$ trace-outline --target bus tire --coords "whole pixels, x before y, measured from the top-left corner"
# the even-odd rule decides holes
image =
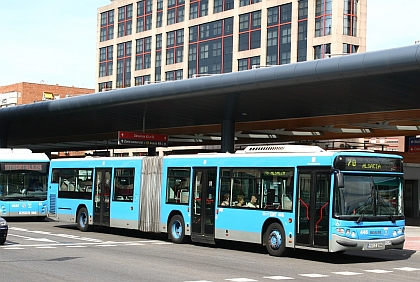
[[[0,245],[4,245],[6,241],[6,238],[2,238],[1,240],[0,238]]]
[[[85,232],[90,230],[88,215],[88,212],[86,208],[84,207],[82,207],[79,211],[77,215],[77,226],[80,231]]]
[[[285,233],[283,228],[279,223],[275,222],[276,223],[271,223],[268,227],[264,235],[264,242],[267,250],[270,255],[279,257],[281,256],[285,256],[287,252],[286,251],[286,246],[285,248],[286,240]]]
[[[179,244],[184,243],[185,239],[185,226],[183,218],[181,215],[176,215],[172,217],[170,221],[168,230],[170,238],[171,239],[173,243],[175,243]]]

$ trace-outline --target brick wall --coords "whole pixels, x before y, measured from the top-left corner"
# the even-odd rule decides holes
[[[43,92],[48,92],[60,97],[61,98],[65,98],[67,94],[69,96],[74,96],[93,93],[95,92],[95,89],[84,88],[63,86],[32,83],[24,82],[14,84],[5,86],[0,86],[0,94],[5,93],[13,92],[17,92],[20,94],[18,98],[18,104],[27,104],[32,103],[35,101],[42,101],[43,97]]]

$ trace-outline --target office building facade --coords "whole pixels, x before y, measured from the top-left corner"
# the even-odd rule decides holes
[[[111,0],[110,4],[98,9],[97,49],[97,91],[141,85],[151,83],[245,70],[255,67],[266,67],[361,52],[366,51],[366,10],[367,0],[140,0]]]

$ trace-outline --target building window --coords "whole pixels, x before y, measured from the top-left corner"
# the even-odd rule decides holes
[[[100,42],[113,39],[114,35],[114,10],[112,10],[105,12],[101,13],[101,18],[100,37]]]
[[[352,54],[357,53],[358,49],[359,46],[355,45],[349,44],[344,43],[343,46],[343,54]]]
[[[157,7],[156,22],[156,26],[158,27],[162,27],[163,17],[163,0],[157,0]]]
[[[175,70],[166,72],[165,75],[165,79],[166,81],[181,80],[183,79],[183,70],[181,69],[177,70]]]
[[[326,56],[331,54],[331,45],[329,42],[328,44],[324,44],[316,46],[314,46],[314,59],[321,59],[326,57]]]
[[[261,0],[240,0],[240,7],[250,5],[252,4],[261,2]]]
[[[144,85],[151,81],[151,76],[149,75],[144,75],[146,76],[141,76],[135,77],[135,86]]]
[[[162,34],[157,34],[156,37],[156,50],[162,50]]]
[[[182,22],[184,21],[185,7],[185,0],[168,0],[167,19],[167,25],[170,25],[176,23]]]
[[[131,85],[131,60],[132,46],[132,42],[130,41],[128,42],[121,43],[117,45],[117,74],[116,87],[119,88],[130,87]]]
[[[152,26],[152,0],[143,0],[145,1],[141,1],[137,2],[137,23],[136,32],[142,32],[147,30],[151,30]]]
[[[145,38],[141,38],[136,40],[136,57],[135,70],[139,70],[151,68],[151,37],[147,37]]]
[[[261,36],[261,11],[256,11],[248,14],[239,15],[239,51],[255,49],[260,48]]]
[[[100,53],[99,63],[99,77],[101,77],[108,76],[113,74],[113,46],[106,46],[108,47],[101,48],[99,49]]]
[[[189,34],[189,40],[188,71],[188,77],[191,77],[195,74],[214,74],[232,72],[233,33],[233,17],[226,19],[190,27]]]
[[[109,82],[103,82],[98,84],[98,88],[99,92],[110,90],[112,89],[112,81],[107,81]]]
[[[247,70],[252,69],[253,66],[259,66],[260,64],[260,56],[255,56],[255,57],[239,59],[238,62],[238,71]]]
[[[209,15],[208,14],[208,1],[210,0],[191,0],[190,3],[190,10],[189,19],[193,19],[201,17]]]
[[[118,8],[118,37],[121,37],[132,34],[132,12],[133,6],[132,4],[124,6]]]
[[[331,34],[332,20],[332,0],[316,0],[315,15],[315,37],[325,36]]]
[[[343,25],[343,34],[346,35],[353,36],[357,36],[357,6],[358,0],[344,0],[344,4]]]
[[[234,7],[234,0],[214,0],[214,8],[213,13],[217,13],[233,9]]]
[[[267,22],[268,20],[267,35],[267,59],[266,61],[267,65],[275,65],[286,64],[290,63],[291,45],[291,27],[292,5],[291,3],[286,4],[274,7],[268,9],[268,15]]]
[[[307,36],[308,14],[308,0],[300,0],[298,3],[298,32],[297,53],[297,61],[299,62],[306,61],[307,59]]]
[[[167,33],[166,60],[166,64],[168,65],[183,62],[183,57],[184,35],[184,31],[185,30],[181,29],[180,30],[172,31]]]
[[[161,81],[161,70],[162,52],[162,48],[156,50],[155,59],[155,81]],[[160,35],[161,37],[161,34]]]

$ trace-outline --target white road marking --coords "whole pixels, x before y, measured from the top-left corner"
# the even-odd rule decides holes
[[[234,278],[230,279],[224,279],[228,281],[239,282],[244,282],[259,281],[257,280],[245,278]]]
[[[36,238],[24,236],[14,234],[10,234],[9,232],[8,236],[10,236],[20,238],[27,240],[34,241],[48,242],[51,243],[57,243],[59,242],[55,241],[45,238]]]
[[[328,275],[319,274],[313,273],[315,274],[299,274],[300,276],[312,278],[317,278],[328,277]]]
[[[393,268],[395,269],[405,271],[415,271],[420,270],[420,269],[416,268],[407,267],[403,267],[401,268]]]
[[[350,272],[331,272],[335,274],[348,276],[355,275],[361,275],[364,273]]]
[[[263,278],[275,280],[291,280],[295,279],[295,278],[283,276],[266,276],[268,277],[263,277]]]
[[[372,270],[364,270],[364,271],[372,273],[382,274],[383,273],[387,273],[394,272],[389,270],[374,269]]]

